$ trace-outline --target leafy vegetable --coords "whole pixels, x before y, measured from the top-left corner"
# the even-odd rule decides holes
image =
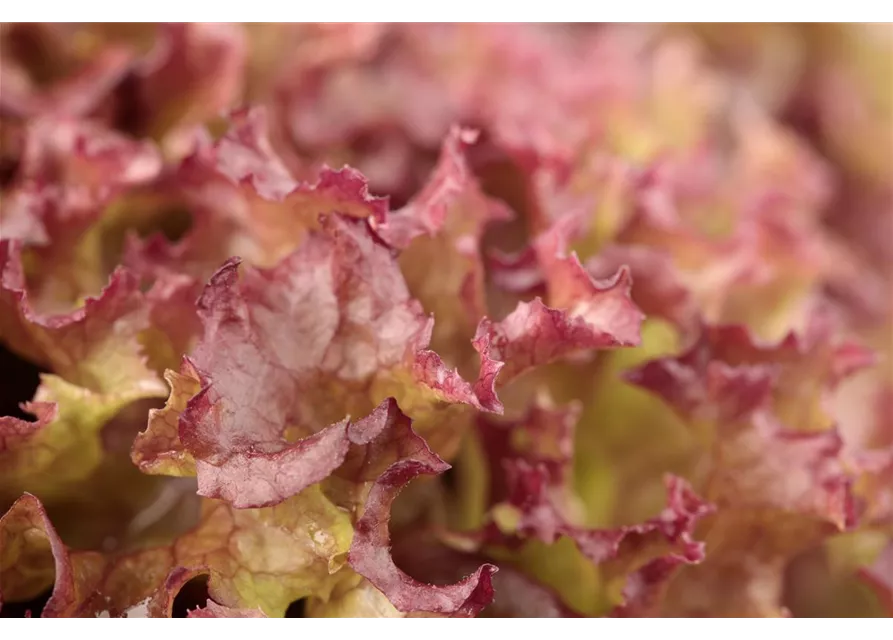
[[[0,389],[0,605],[3,615],[120,617],[474,617],[890,615],[893,491],[891,217],[890,102],[885,96],[893,43],[889,30],[865,25],[96,25],[0,24],[0,361],[11,384]]]

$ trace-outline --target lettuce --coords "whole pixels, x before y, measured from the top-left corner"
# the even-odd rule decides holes
[[[882,93],[891,34],[870,26],[564,25],[92,25],[0,24],[0,341],[6,377],[23,382],[0,389],[0,611],[4,615],[115,617],[476,617],[889,615],[893,508],[891,327],[890,158],[882,149],[892,113]]]

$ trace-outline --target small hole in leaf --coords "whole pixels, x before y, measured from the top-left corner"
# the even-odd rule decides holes
[[[208,575],[201,575],[190,579],[181,589],[175,598],[173,603],[171,617],[174,618],[183,618],[187,617],[188,612],[200,607],[205,607],[209,598],[208,583]]]
[[[294,601],[287,607],[284,618],[301,618],[305,617],[306,599],[302,598]]]
[[[3,373],[0,388],[0,416],[9,416],[25,420],[32,421],[34,417],[21,410],[20,404],[32,400],[40,382],[40,374],[44,372],[39,367],[15,354],[4,347],[0,346],[0,369]]]

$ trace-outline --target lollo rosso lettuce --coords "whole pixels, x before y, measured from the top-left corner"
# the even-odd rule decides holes
[[[567,25],[98,25],[0,24],[0,405],[0,615],[58,617],[418,617],[891,616],[893,575],[892,284],[890,155],[881,148],[892,114],[880,88],[893,33],[867,26]]]

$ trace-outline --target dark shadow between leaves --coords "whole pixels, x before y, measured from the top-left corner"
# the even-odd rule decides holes
[[[171,618],[183,618],[187,617],[188,612],[201,607],[205,607],[209,598],[208,583],[208,575],[204,574],[193,578],[184,585],[174,599],[172,609]]]
[[[52,594],[52,587],[43,593],[30,600],[23,602],[17,602],[3,603],[0,609],[0,618],[16,618],[39,617],[50,598]]]
[[[302,598],[294,601],[287,607],[284,618],[305,618],[306,600]]]
[[[37,366],[13,353],[4,346],[0,346],[0,416],[7,416],[32,421],[34,417],[21,410],[20,404],[32,400],[40,382],[40,374],[46,372]]]

